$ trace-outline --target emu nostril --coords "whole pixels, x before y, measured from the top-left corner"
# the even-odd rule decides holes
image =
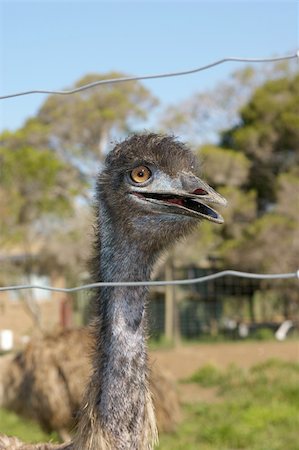
[[[203,189],[200,188],[196,189],[196,190],[192,192],[192,194],[199,195],[208,195],[208,192]]]

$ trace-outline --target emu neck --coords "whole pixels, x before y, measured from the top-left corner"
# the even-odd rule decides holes
[[[144,441],[152,432],[146,428],[155,428],[155,424],[150,424],[149,415],[153,415],[150,396],[148,390],[147,369],[146,332],[146,307],[147,287],[108,287],[101,289],[97,301],[97,311],[99,324],[96,330],[97,344],[98,348],[95,354],[94,365],[96,375],[100,381],[96,396],[96,413],[106,437],[114,450],[138,450],[142,448],[152,448],[144,445]],[[139,281],[149,279],[153,261],[140,247],[137,242],[129,241],[129,237],[125,235],[115,234],[109,222],[100,226],[100,237],[101,245],[100,250],[99,273],[101,281]]]

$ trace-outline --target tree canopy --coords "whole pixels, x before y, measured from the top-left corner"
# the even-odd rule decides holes
[[[220,227],[203,222],[189,247],[182,243],[179,252],[181,260],[208,264],[211,256],[220,266],[253,271],[288,272],[297,270],[297,257],[299,250],[298,224],[299,216],[298,198],[299,184],[299,74],[284,65],[264,74],[249,67],[234,74],[229,82],[217,86],[209,92],[200,93],[165,111],[159,125],[164,131],[173,130],[188,138],[200,158],[202,171],[208,182],[228,199],[229,207],[222,212],[226,223]],[[50,234],[47,229],[50,223],[57,239],[55,245],[49,245],[48,261],[43,261],[44,267],[57,266],[74,274],[77,270],[89,222],[86,218],[86,201],[94,172],[95,162],[100,162],[108,141],[136,129],[140,120],[144,120],[157,101],[151,93],[137,81],[87,90],[71,96],[49,96],[35,116],[29,119],[20,129],[13,132],[3,132],[0,136],[0,194],[1,238],[7,242],[19,239],[27,233],[34,236],[44,234],[47,240]],[[86,75],[71,87],[77,87],[94,81],[123,75],[118,73]],[[56,249],[62,241],[67,248],[64,255],[74,255],[75,264],[71,265],[62,255],[55,260]],[[203,129],[207,130],[203,139],[197,137]],[[82,240],[78,238],[78,230],[85,235]]]
[[[98,169],[110,140],[136,129],[138,124],[146,119],[149,112],[158,102],[153,95],[138,81],[127,83],[101,86],[82,91],[70,96],[60,96],[52,95],[46,98],[35,116],[31,117],[16,131],[3,131],[0,135],[0,208],[1,221],[0,239],[3,251],[10,251],[17,248],[19,252],[31,256],[37,252],[39,256],[35,260],[35,270],[62,270],[70,276],[78,274],[81,260],[81,271],[85,269],[83,257],[88,229],[86,209],[91,197],[90,192],[95,173]],[[112,72],[104,74],[87,74],[70,87],[75,88],[98,80],[125,76],[121,73]],[[63,244],[65,248],[63,254],[56,250]],[[70,259],[65,255],[73,255]]]
[[[69,96],[51,96],[44,102],[37,115],[37,119],[47,131],[49,141],[54,148],[62,149],[84,157],[93,156],[101,157],[109,140],[115,135],[132,132],[136,121],[146,119],[149,110],[157,104],[157,100],[153,97],[149,91],[138,82],[133,81],[129,83],[104,85],[88,89]],[[88,74],[76,82],[71,88],[75,88],[101,80],[124,77],[124,73],[110,72],[106,74]]]
[[[299,156],[299,75],[289,79],[283,78],[269,81],[256,90],[249,102],[242,109],[240,115],[240,124],[228,130],[223,134],[221,142],[223,146],[236,149],[246,155],[251,162],[249,182],[253,188],[257,190],[260,208],[266,208],[269,203],[276,200],[278,187],[277,176],[285,172],[293,172],[298,174]]]
[[[3,168],[0,173],[0,190],[1,200],[0,204],[1,226],[1,240],[12,241],[24,239],[26,232],[33,229],[41,220],[43,216],[53,217],[57,216],[62,217],[71,212],[72,206],[72,197],[78,194],[78,186],[74,185],[70,188],[68,184],[71,172],[70,168],[51,151],[45,149],[41,151],[25,146],[15,149],[0,147],[0,164]]]
[[[234,267],[254,271],[282,272],[296,270],[296,256],[299,250],[298,244],[299,238],[298,230],[299,210],[298,198],[299,186],[298,182],[299,168],[299,75],[269,81],[258,87],[241,111],[239,124],[227,130],[222,134],[219,146],[214,150],[207,168],[207,174],[214,173],[217,159],[219,163],[219,172],[226,173],[227,178],[223,193],[231,203],[225,216],[226,223],[222,231],[225,240],[219,247],[219,253],[226,263]],[[228,159],[234,155],[235,160],[237,153],[240,158],[245,158],[241,166],[231,162],[229,166],[234,174],[238,173],[243,181],[239,184],[231,182],[235,177],[227,172]],[[210,147],[203,147],[204,156]],[[217,184],[217,177],[213,179]]]

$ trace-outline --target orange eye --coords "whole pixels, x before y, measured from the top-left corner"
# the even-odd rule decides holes
[[[143,183],[150,179],[150,178],[152,174],[150,170],[150,169],[145,166],[138,166],[131,171],[130,175],[132,180],[136,183]]]

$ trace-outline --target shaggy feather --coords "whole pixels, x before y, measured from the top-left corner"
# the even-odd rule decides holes
[[[96,232],[95,255],[93,262],[94,281],[134,281],[149,280],[154,266],[161,253],[177,240],[190,232],[197,222],[190,210],[183,211],[173,205],[169,208],[144,202],[132,194],[129,173],[138,165],[144,165],[155,168],[160,180],[156,185],[158,189],[163,189],[172,182],[175,190],[179,185],[183,187],[182,179],[187,176],[192,178],[188,188],[192,187],[192,193],[198,187],[194,185],[196,162],[192,152],[172,137],[154,134],[135,135],[116,146],[106,159],[104,170],[99,174],[96,195],[97,227]],[[157,440],[157,431],[151,396],[148,386],[149,371],[146,341],[147,333],[147,287],[106,287],[96,290],[94,298],[94,312],[96,319],[94,324],[95,348],[92,360],[92,374],[81,412],[78,429],[73,445],[59,448],[72,448],[78,450],[151,450]]]
[[[37,421],[46,433],[56,431],[64,441],[70,440],[71,432],[75,426],[83,396],[91,371],[91,364],[89,356],[91,349],[95,347],[93,336],[88,329],[73,329],[34,339],[21,351],[13,358],[9,355],[0,357],[0,394],[0,405],[15,412],[24,417]],[[158,428],[160,432],[174,431],[180,419],[180,408],[178,396],[174,384],[169,376],[162,372],[154,365],[150,370],[149,383],[149,389],[152,393]]]

